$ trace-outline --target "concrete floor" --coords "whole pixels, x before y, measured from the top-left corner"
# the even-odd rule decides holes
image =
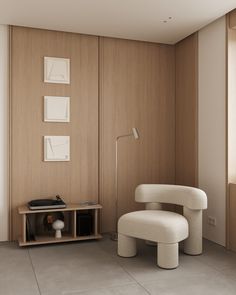
[[[160,269],[156,266],[156,254],[155,247],[146,246],[141,240],[139,244],[139,255],[134,258],[122,258],[116,256],[116,243],[105,236],[104,240],[27,248],[21,249],[14,243],[6,243],[0,244],[0,295],[36,295],[40,294],[47,295],[77,295],[142,295],[146,294],[171,295],[179,294],[184,295],[214,295],[236,295],[236,254],[227,251],[222,247],[204,240],[204,255],[194,257],[180,254],[180,265],[178,269],[168,271]]]

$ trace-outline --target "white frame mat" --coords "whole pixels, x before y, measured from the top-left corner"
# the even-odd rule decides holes
[[[70,59],[66,58],[48,57],[44,57],[44,83],[49,83],[70,84]]]
[[[44,136],[44,161],[70,161],[70,136]]]

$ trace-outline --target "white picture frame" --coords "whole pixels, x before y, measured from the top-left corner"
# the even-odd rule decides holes
[[[52,96],[44,96],[44,122],[70,122],[70,97]]]
[[[48,57],[44,57],[44,83],[49,83],[70,84],[70,59],[66,58]]]
[[[44,136],[44,161],[70,161],[70,136]]]

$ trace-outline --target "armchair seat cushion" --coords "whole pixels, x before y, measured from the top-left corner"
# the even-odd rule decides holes
[[[179,214],[173,212],[158,210],[143,210],[125,214],[119,219],[118,226],[118,233],[132,237],[137,238],[148,240],[155,242],[162,243],[176,243],[185,239],[188,237],[188,223],[185,217]]]

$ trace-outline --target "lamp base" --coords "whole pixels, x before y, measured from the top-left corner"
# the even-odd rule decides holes
[[[118,233],[116,232],[112,232],[110,238],[112,241],[118,241]]]

